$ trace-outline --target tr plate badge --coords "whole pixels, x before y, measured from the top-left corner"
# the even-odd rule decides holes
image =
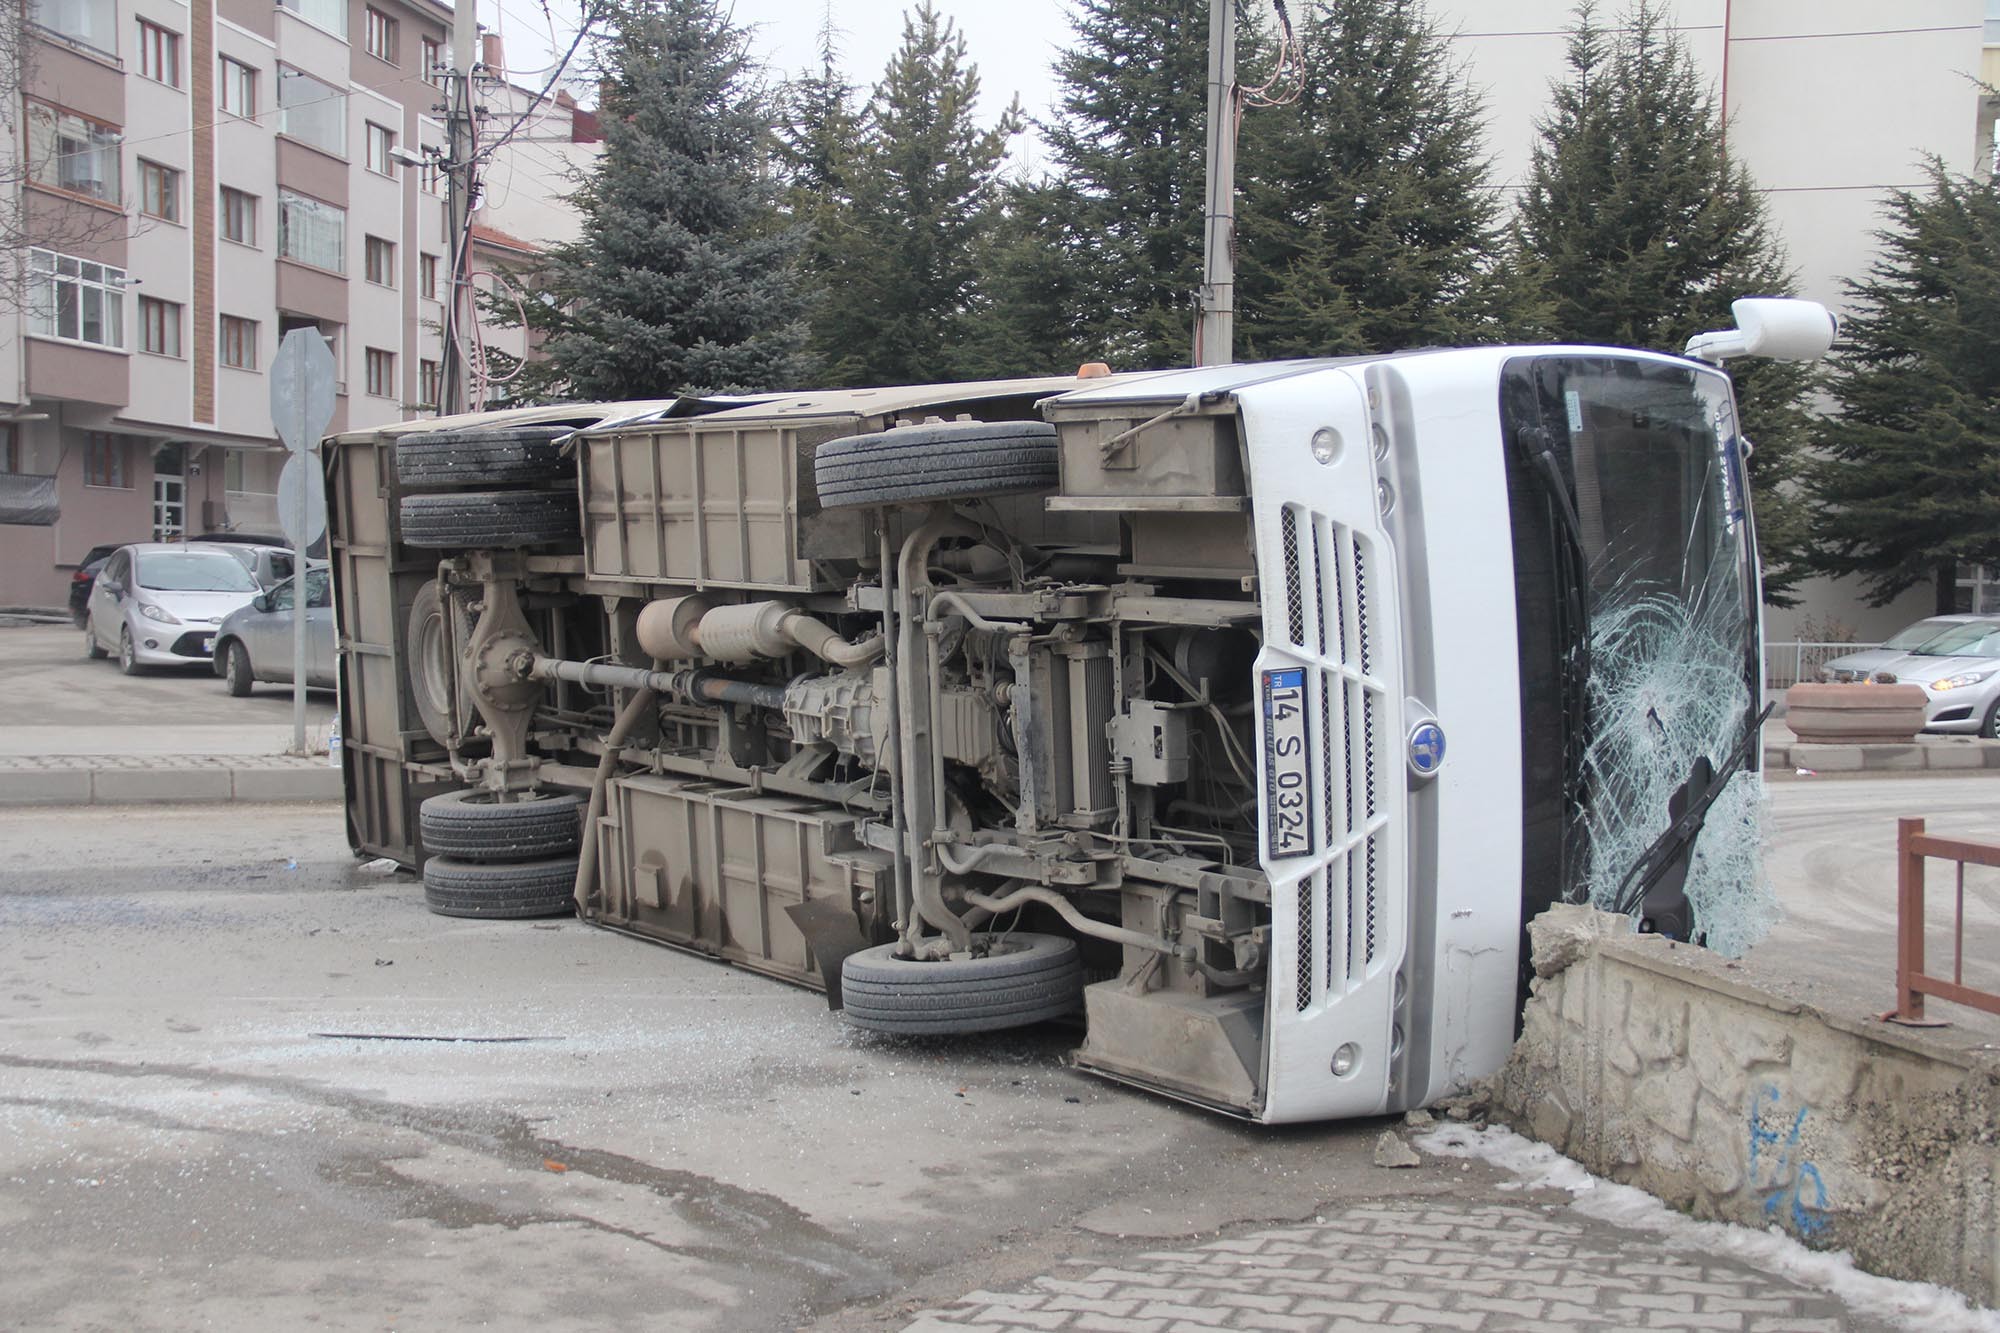
[[[1274,860],[1309,855],[1313,850],[1312,800],[1308,777],[1309,723],[1305,689],[1306,673],[1301,667],[1262,672],[1262,700],[1264,724],[1267,838],[1269,856]]]

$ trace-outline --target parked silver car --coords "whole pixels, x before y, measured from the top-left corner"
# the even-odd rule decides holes
[[[1910,653],[1943,634],[1965,624],[1983,621],[1990,617],[1968,614],[1949,614],[1926,618],[1904,628],[1878,646],[1830,658],[1819,667],[1819,679],[1825,683],[1866,683],[1896,660]]]
[[[1920,684],[1928,696],[1925,731],[1975,733],[1988,738],[2000,737],[2000,618],[1969,618],[1876,672],[1873,679],[1881,683]]]
[[[87,655],[98,660],[115,651],[122,671],[131,676],[150,666],[209,664],[219,623],[231,612],[249,603],[260,589],[240,559],[218,546],[148,543],[121,547],[98,573],[87,606],[84,629]]]
[[[250,604],[230,614],[217,629],[214,654],[215,670],[226,682],[232,696],[249,696],[256,681],[289,683],[293,680],[295,584],[288,581],[257,595]],[[335,636],[328,569],[309,565],[306,575],[307,592],[306,631],[306,682],[309,688],[335,688]]]

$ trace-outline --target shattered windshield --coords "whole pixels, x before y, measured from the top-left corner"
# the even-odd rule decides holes
[[[1542,358],[1511,366],[1510,414],[1526,415],[1531,381],[1536,428],[1567,465],[1578,543],[1588,571],[1581,628],[1585,651],[1572,655],[1586,705],[1568,738],[1570,835],[1564,862],[1565,896],[1615,910],[1630,873],[1674,822],[1669,803],[1685,810],[1699,760],[1725,779],[1686,860],[1685,888],[1698,934],[1724,953],[1739,953],[1767,930],[1774,907],[1761,871],[1762,799],[1754,773],[1730,770],[1756,749],[1749,736],[1758,684],[1756,585],[1733,398],[1727,378],[1693,363],[1605,356]]]

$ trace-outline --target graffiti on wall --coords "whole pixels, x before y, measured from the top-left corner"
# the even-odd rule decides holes
[[[1750,1188],[1762,1197],[1764,1216],[1802,1239],[1812,1239],[1829,1228],[1827,1191],[1817,1166],[1806,1158],[1800,1141],[1810,1108],[1801,1104],[1786,1127],[1779,1088],[1763,1083],[1752,1095],[1749,1113],[1748,1178]]]

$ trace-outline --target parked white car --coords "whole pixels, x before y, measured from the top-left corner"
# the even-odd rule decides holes
[[[1965,624],[1985,620],[1989,617],[1969,614],[1946,614],[1927,618],[1905,627],[1877,646],[1848,653],[1829,659],[1820,666],[1818,674],[1823,683],[1869,683],[1878,671],[1884,670],[1894,661],[1921,648],[1932,640]]]
[[[1978,618],[1949,629],[1873,674],[1877,683],[1900,683],[1921,685],[1928,697],[1924,731],[1974,733],[1987,738],[2000,737],[2000,619]]]
[[[152,666],[209,665],[219,622],[258,595],[259,585],[240,559],[221,546],[149,543],[124,546],[99,571],[88,602],[84,628],[87,655],[97,660],[115,652],[122,671],[133,676]]]

